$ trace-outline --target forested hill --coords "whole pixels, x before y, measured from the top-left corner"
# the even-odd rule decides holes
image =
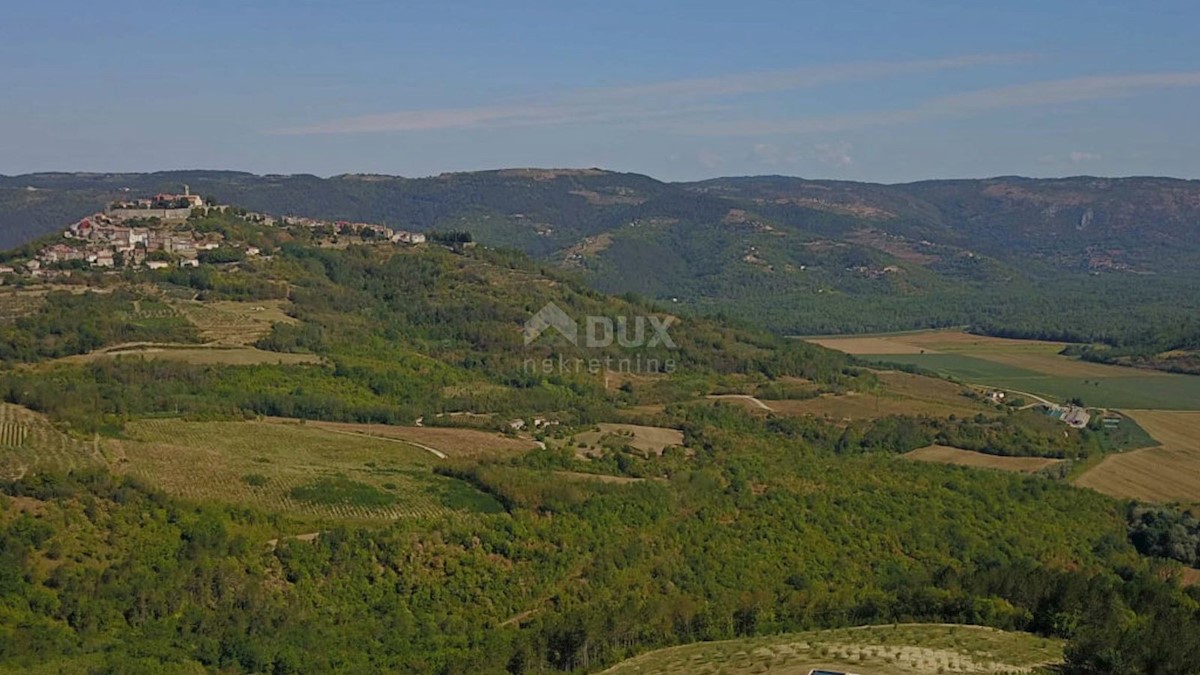
[[[196,193],[270,213],[377,222],[413,230],[467,229],[483,244],[512,247],[578,271],[596,288],[616,292],[632,291],[701,312],[723,312],[786,333],[823,333],[969,324],[989,330],[1126,344],[1143,342],[1146,327],[1178,327],[1200,311],[1193,290],[1200,261],[1200,182],[1160,178],[1098,178],[1034,179],[1011,177],[888,185],[778,177],[723,178],[693,183],[666,183],[641,175],[589,170],[508,169],[413,179],[378,175],[282,176],[220,171],[187,171],[140,174],[35,174],[0,178],[0,248],[58,229],[121,195],[176,191],[185,183]]]

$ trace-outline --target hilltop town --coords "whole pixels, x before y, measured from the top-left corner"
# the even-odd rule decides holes
[[[325,220],[294,216],[277,217],[220,204],[191,193],[185,184],[181,194],[161,193],[152,197],[113,201],[104,211],[85,217],[69,225],[62,233],[61,240],[43,246],[28,258],[18,257],[0,264],[0,275],[31,278],[61,278],[81,270],[117,272],[128,268],[157,270],[175,267],[197,267],[206,262],[219,262],[264,256],[264,252],[250,243],[229,240],[220,232],[202,230],[195,226],[199,219],[210,214],[233,211],[244,220],[268,227],[300,227],[310,231],[318,246],[340,246],[350,241],[411,246],[426,243],[427,235],[372,223]]]

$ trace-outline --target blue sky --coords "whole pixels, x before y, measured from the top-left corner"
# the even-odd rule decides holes
[[[45,1],[9,3],[0,22],[0,173],[228,168],[264,173],[378,172],[413,176],[508,166],[601,167],[681,180],[724,175],[779,174],[893,182],[934,178],[1004,175],[1169,175],[1200,179],[1200,5],[1194,2],[820,2],[518,2],[264,2],[216,0],[202,3]]]

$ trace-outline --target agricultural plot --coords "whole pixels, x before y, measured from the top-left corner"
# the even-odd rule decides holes
[[[229,301],[197,302],[177,302],[174,306],[196,325],[205,341],[225,345],[241,346],[251,344],[267,334],[273,323],[296,323],[296,320],[286,314],[287,300],[261,300],[249,302]]]
[[[1038,457],[1015,457],[991,455],[942,445],[932,445],[905,453],[902,457],[909,460],[947,464],[977,468],[995,469],[1023,473],[1033,473],[1062,462],[1064,460]]]
[[[765,404],[778,413],[796,415],[812,415],[842,421],[879,418],[893,415],[970,416],[980,413],[995,413],[995,407],[967,396],[963,386],[942,380],[895,371],[878,372],[879,386],[875,392],[855,392],[839,395],[830,394],[807,400],[763,400]]]
[[[898,340],[885,337],[875,337],[852,337],[812,338],[807,341],[821,346],[851,354],[919,354],[925,352],[921,347]]]
[[[1191,412],[1138,410],[1125,412],[1162,445],[1109,456],[1074,480],[1074,485],[1090,488],[1115,497],[1162,503],[1175,502],[1191,504],[1200,503],[1200,412]]]
[[[35,312],[45,303],[46,290],[12,290],[0,292],[0,323],[10,322]]]
[[[1026,634],[966,625],[903,624],[895,626],[875,626],[686,645],[648,653],[623,662],[604,672],[612,675],[687,674],[743,674],[769,672],[787,675],[806,675],[813,669],[881,675],[931,675],[945,673],[1001,674],[1034,672],[1038,668],[1059,663],[1063,657],[1063,641]]]
[[[308,421],[307,425],[322,429],[371,437],[403,441],[421,449],[429,449],[448,457],[461,458],[512,455],[530,450],[538,446],[533,441],[472,429],[459,428],[402,426]]]
[[[64,471],[81,468],[103,466],[104,462],[96,444],[77,440],[60,432],[43,416],[20,406],[0,403],[0,478],[14,478],[40,471]]]
[[[1057,354],[1066,345],[1056,342],[1015,340],[971,335],[957,331],[928,331],[887,336],[824,338],[815,341],[833,348],[842,348],[865,359],[916,366],[970,383],[1032,394],[1059,401],[1077,397],[1090,406],[1112,408],[1134,408],[1172,410],[1200,410],[1200,377],[1086,362]]]
[[[806,338],[810,342],[850,354],[858,355],[944,353],[979,353],[987,351],[1006,353],[1020,352],[1057,354],[1067,343],[1037,340],[1021,340],[974,335],[955,329],[934,330],[870,335],[829,336]]]
[[[169,492],[185,498],[247,504],[274,511],[330,519],[389,519],[440,514],[455,510],[495,511],[500,505],[461,481],[433,474],[432,467],[439,459],[421,448],[391,440],[338,432],[312,424],[268,422],[193,422],[171,419],[134,421],[127,426],[125,439],[105,441],[104,447],[115,471],[137,475]]]

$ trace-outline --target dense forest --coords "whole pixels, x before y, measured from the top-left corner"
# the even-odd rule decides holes
[[[1162,580],[1125,543],[1121,515],[1107,499],[1043,480],[865,459],[821,459],[821,449],[716,431],[705,438],[702,457],[664,482],[612,485],[555,481],[539,457],[469,470],[508,506],[505,513],[434,521],[404,520],[385,527],[332,527],[312,542],[262,543],[278,528],[271,517],[247,510],[179,503],[137,483],[100,474],[44,475],[4,484],[0,512],[0,600],[5,636],[0,658],[7,666],[114,673],[182,671],[187,664],[239,672],[405,671],[410,672],[584,672],[652,647],[818,627],[913,621],[974,623],[1070,638],[1066,673],[1191,673],[1200,659],[1198,597]]]

